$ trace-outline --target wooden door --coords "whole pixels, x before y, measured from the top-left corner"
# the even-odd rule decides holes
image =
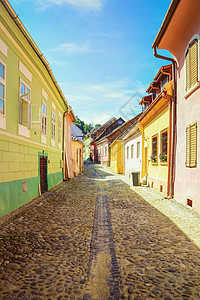
[[[48,190],[47,181],[47,156],[40,156],[40,179],[41,193],[43,193],[47,191]]]

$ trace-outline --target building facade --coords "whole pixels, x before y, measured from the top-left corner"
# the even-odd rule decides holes
[[[165,19],[155,40],[153,45],[154,53],[157,53],[157,49],[165,49],[171,52],[174,58],[175,74],[174,75],[175,87],[174,103],[176,104],[174,116],[174,128],[176,135],[175,141],[174,162],[174,199],[185,205],[189,205],[200,213],[200,197],[199,199],[200,189],[199,181],[200,175],[200,150],[199,146],[200,136],[200,105],[199,101],[200,97],[200,12],[200,2],[197,0],[186,1],[188,0],[173,0],[167,13]]]
[[[142,172],[141,176],[142,180],[147,182],[150,187],[160,192],[165,196],[168,196],[169,192],[170,170],[171,160],[170,162],[171,152],[171,134],[172,128],[171,124],[172,110],[171,108],[172,104],[172,79],[171,81],[172,73],[172,65],[168,65],[160,68],[160,69],[153,81],[148,88],[147,91],[152,96],[149,100],[149,104],[139,119],[140,127],[142,134]],[[140,103],[142,105],[147,101],[147,97],[144,97]]]
[[[117,137],[112,141],[109,147],[110,149],[110,167],[117,173],[121,174],[125,174],[126,170],[131,169],[131,167],[130,163],[133,163],[132,159],[130,162],[129,157],[129,145],[128,148],[126,147],[125,138],[129,136],[132,131],[139,131],[139,129],[137,129],[138,121],[138,120],[141,115],[141,112],[140,114],[136,116],[122,125],[120,128],[113,133],[116,137],[116,133],[117,133]],[[141,160],[140,152],[141,154],[141,143],[138,148],[138,153]],[[141,137],[141,132],[140,135]]]
[[[63,160],[63,121],[65,113],[68,109],[68,105],[59,87],[47,62],[19,19],[7,0],[0,3],[0,115],[0,217],[16,209],[46,191],[58,184],[63,180],[64,167]]]
[[[138,128],[139,123],[138,125],[136,125],[125,135],[123,139],[124,145],[124,175],[129,178],[131,178],[131,173],[134,172],[140,172],[140,176],[141,174],[141,170],[142,162],[141,164],[142,156],[142,136],[140,131]]]

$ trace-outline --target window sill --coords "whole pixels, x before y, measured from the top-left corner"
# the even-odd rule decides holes
[[[0,128],[5,129],[6,129],[6,116],[1,114],[0,115]]]
[[[154,163],[151,162],[151,165],[154,166],[158,166],[158,162]]]
[[[166,162],[164,163],[160,163],[161,166],[168,166],[168,163]]]
[[[195,90],[197,90],[200,86],[200,81],[197,81],[199,82],[195,82],[197,83],[193,85],[183,96],[186,100]]]
[[[19,125],[19,130],[18,131],[19,135],[26,136],[24,137],[30,138],[30,129],[20,124]]]

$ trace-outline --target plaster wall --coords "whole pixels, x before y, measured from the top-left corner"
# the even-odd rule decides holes
[[[154,188],[155,189],[160,192],[161,187],[160,187],[162,184],[163,194],[166,194],[167,188],[168,171],[168,167],[167,164],[164,164],[160,161],[159,156],[161,152],[161,141],[160,143],[161,135],[161,131],[168,128],[169,124],[169,112],[168,105],[166,108],[162,110],[159,114],[157,114],[155,118],[144,127],[144,148],[147,147],[148,158],[147,163],[147,181],[149,186]],[[155,164],[150,161],[150,157],[152,154],[152,137],[157,134],[157,163]],[[169,141],[168,144],[169,146]],[[152,184],[153,181],[153,186]]]
[[[141,172],[141,168],[142,150],[142,139],[141,134],[140,134],[125,142],[124,159],[125,177],[126,175],[129,179],[131,176],[131,172]],[[140,142],[140,157],[137,158],[137,143]],[[133,144],[133,158],[131,158],[131,147]],[[127,147],[129,147],[129,159],[127,159]]]

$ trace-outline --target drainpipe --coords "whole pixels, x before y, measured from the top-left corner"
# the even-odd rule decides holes
[[[63,135],[62,146],[63,162],[64,176],[63,180],[65,181],[69,179],[69,167],[67,158],[67,154],[65,142],[65,134],[66,130],[65,125],[65,118],[70,112],[69,108],[67,111],[64,111],[63,116]],[[67,166],[67,177],[66,174],[66,168]],[[66,164],[66,167],[65,166]]]
[[[167,189],[167,196],[166,198],[170,197],[170,188],[171,170],[171,155],[172,157],[171,153],[172,149],[171,151],[172,130],[172,108],[173,98],[172,96],[167,94],[167,90],[164,89],[162,93],[163,98],[167,99],[169,104],[169,138],[168,140],[170,141],[169,146],[168,164],[168,179],[167,184],[168,182]]]
[[[170,180],[169,193],[169,197],[172,198],[174,197],[174,190],[175,170],[175,161],[176,141],[176,123],[177,119],[176,114],[176,102],[177,92],[176,73],[176,61],[172,58],[160,55],[157,52],[156,46],[153,46],[153,52],[155,57],[165,60],[171,61],[173,65],[173,77],[172,75],[173,81],[173,110],[172,133],[172,138],[170,141],[171,144],[172,142],[171,160],[170,171],[169,169],[170,175]]]

